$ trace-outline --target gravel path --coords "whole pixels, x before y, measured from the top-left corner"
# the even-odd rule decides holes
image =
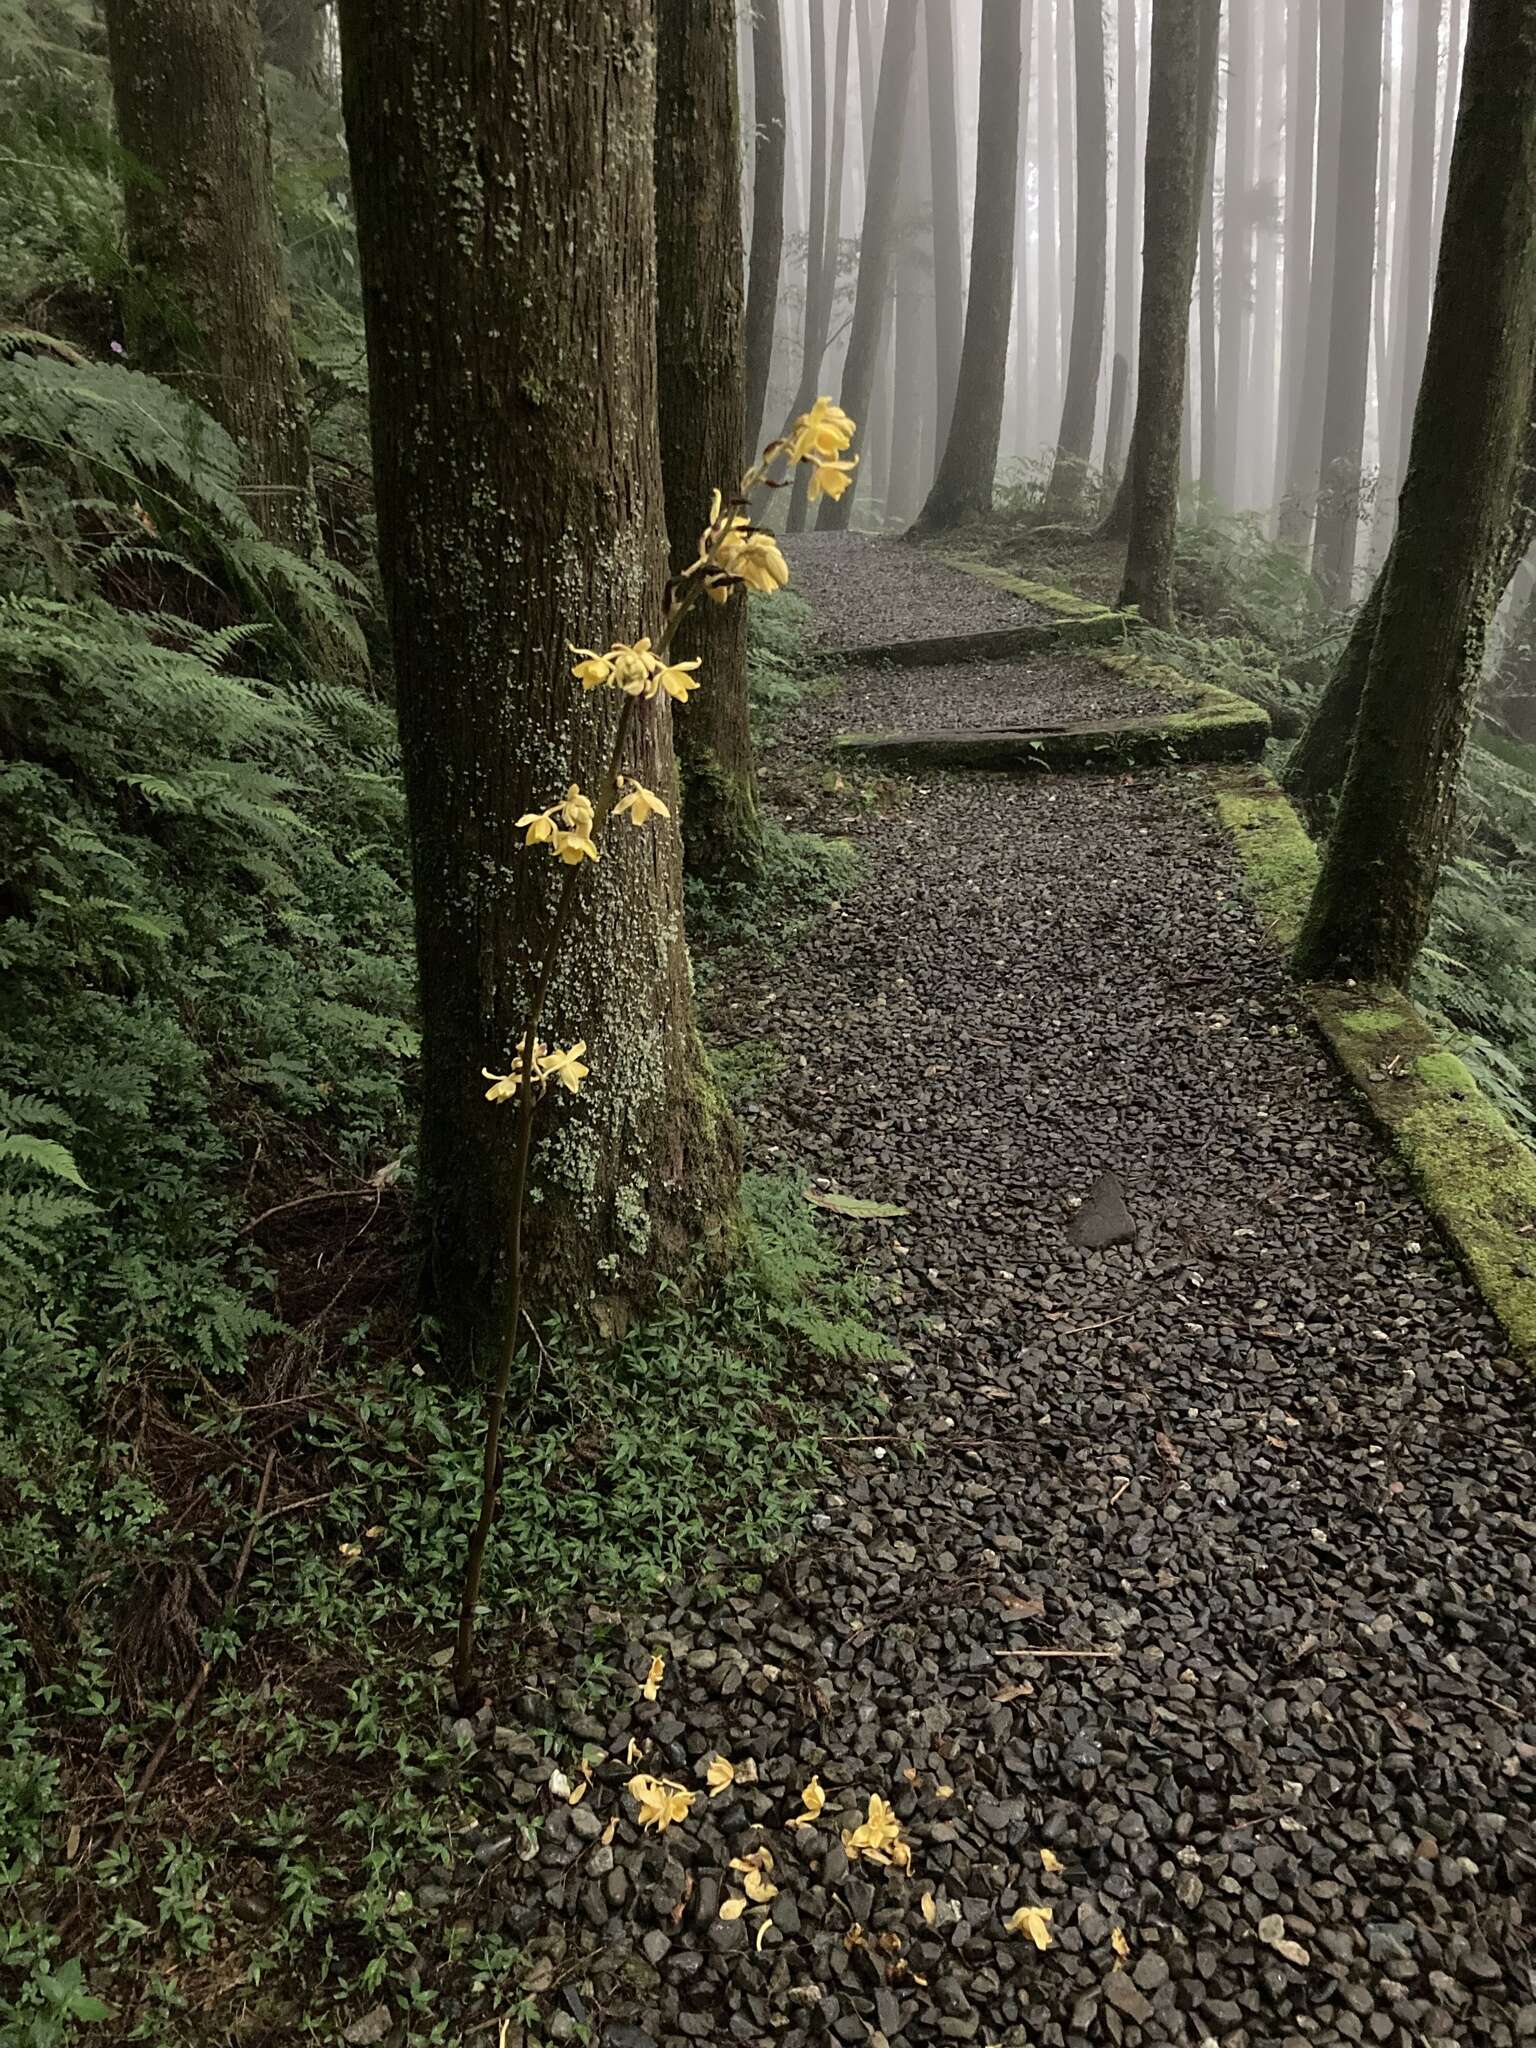
[[[909,731],[927,728],[1012,729],[1059,726],[1098,718],[1149,717],[1176,707],[1170,695],[1129,684],[1100,663],[1081,655],[1049,655],[1030,660],[953,664],[934,667],[850,669],[842,689],[811,701],[796,722],[796,738],[820,740],[844,731]]]
[[[753,1155],[910,1208],[899,1222],[861,1227],[910,1363],[884,1372],[894,1407],[819,1506],[811,1545],[756,1594],[688,1586],[608,1652],[637,1680],[658,1643],[669,1667],[654,1705],[624,1681],[616,1710],[560,1695],[567,1729],[613,1754],[578,1807],[548,1795],[537,1741],[508,1729],[491,1753],[514,1805],[548,1807],[535,1854],[503,1870],[505,1927],[609,2048],[676,2048],[694,2042],[1096,2046],[1105,2042],[1261,2048],[1507,2044],[1536,2038],[1532,1948],[1536,1401],[1321,1050],[1237,893],[1231,852],[1197,803],[1198,779],[1173,773],[1113,779],[928,777],[896,814],[861,820],[869,879],[790,960],[727,991],[713,1024],[729,1038],[772,1037],[788,1054],[782,1082],[749,1119]],[[649,1769],[701,1791],[691,1816],[659,1838],[636,1831],[623,1753],[633,1735]],[[911,1849],[911,1874],[849,1858],[841,1838],[875,1792],[891,1802]],[[778,1895],[721,1920],[745,1880],[728,1862],[767,1845]],[[703,1797],[703,1763],[717,1749],[739,1766],[727,1793]],[[828,1795],[819,1824],[787,1827],[813,1774]],[[1023,1906],[1049,1909],[1047,1949],[1008,1921]],[[1090,1250],[1091,1222],[1134,1238]]]
[[[850,533],[802,535],[784,542],[794,587],[816,607],[822,643],[850,647],[1042,623],[1047,615],[1032,603],[940,562],[919,547],[900,541]]]

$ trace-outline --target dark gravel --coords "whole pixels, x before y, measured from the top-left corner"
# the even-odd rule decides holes
[[[1031,661],[1016,660],[907,668],[851,668],[840,690],[807,703],[797,721],[797,736],[820,739],[842,731],[910,731],[937,727],[1022,729],[1059,726],[1098,718],[1149,717],[1176,707],[1173,697],[1149,688],[1133,687],[1100,663],[1081,655],[1047,655]]]
[[[883,1373],[894,1407],[877,1440],[849,1446],[804,1552],[757,1594],[688,1587],[633,1627],[615,1702],[590,1710],[560,1685],[525,1711],[609,1752],[582,1807],[563,1804],[533,1736],[506,1728],[482,1762],[502,1812],[545,1815],[537,1843],[491,1878],[503,1930],[529,1950],[551,2040],[593,2020],[608,2048],[680,2048],[684,2042],[936,2044],[1222,2043],[1224,2048],[1511,2044],[1536,2038],[1532,1949],[1536,1400],[1318,1045],[1236,890],[1232,859],[1187,774],[1114,779],[928,778],[897,815],[862,821],[870,878],[792,960],[727,991],[714,1022],[727,1036],[771,1036],[790,1053],[781,1089],[749,1119],[754,1155],[911,1208],[906,1220],[861,1228],[911,1364]],[[622,1753],[633,1734],[649,1768],[701,1790],[690,1819],[658,1839],[636,1833]],[[913,1846],[913,1876],[848,1862],[839,1837],[874,1791],[891,1800]],[[731,1856],[768,1844],[780,1896],[722,1923]],[[1094,1189],[1128,1209],[1135,1240],[1090,1250],[1069,1220]],[[1043,1952],[1005,1923],[1018,1905],[1049,1906],[1054,1944]],[[718,1748],[754,1780],[703,1798],[702,1763]],[[835,1825],[786,1829],[814,1772]],[[654,1706],[633,1687],[658,1643],[670,1662]],[[495,1861],[505,1819],[465,1852]]]
[[[785,541],[793,587],[817,609],[817,634],[823,643],[844,648],[1042,623],[1047,615],[1028,601],[942,563],[924,549],[901,540],[858,534],[810,534]]]

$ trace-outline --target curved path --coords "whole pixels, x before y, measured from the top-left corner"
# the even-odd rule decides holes
[[[788,1060],[749,1125],[758,1163],[788,1162],[911,1213],[865,1232],[910,1363],[888,1371],[887,1440],[850,1445],[806,1550],[755,1596],[686,1588],[667,1610],[634,1620],[636,1673],[654,1642],[669,1650],[662,1693],[570,1725],[620,1754],[635,1735],[651,1769],[695,1786],[715,1749],[738,1763],[738,1783],[659,1838],[636,1831],[623,1762],[603,1766],[582,1806],[550,1801],[537,1856],[507,1881],[506,1926],[545,1960],[555,2016],[617,2048],[692,2042],[1093,2044],[1124,2041],[1278,2048],[1534,2040],[1536,1401],[1319,1045],[1239,894],[1235,860],[1209,815],[1198,770],[1103,777],[928,775],[866,809],[785,783],[794,815],[856,813],[868,879],[787,962],[723,995],[713,1025],[728,1038],[772,1037]],[[803,584],[881,640],[914,609],[913,554],[898,545],[805,542],[793,556]],[[848,1857],[841,1839],[875,1792],[891,1802],[911,1849],[912,1874]],[[733,1857],[767,1844],[778,1896],[722,1922]],[[811,704],[769,768],[769,789],[836,721],[836,705]],[[955,631],[996,623],[996,597],[955,574],[945,600]],[[785,1826],[813,1774],[828,1795],[819,1825]],[[916,683],[891,677],[893,715]],[[1042,699],[1064,687],[1041,662]]]

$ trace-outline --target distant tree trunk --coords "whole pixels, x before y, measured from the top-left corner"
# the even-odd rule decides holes
[[[963,244],[960,191],[955,32],[952,0],[923,0],[926,24],[928,121],[930,130],[937,388],[936,441],[940,451],[946,446],[958,384],[964,327]]]
[[[1228,8],[1228,50],[1220,272],[1216,442],[1213,461],[1213,487],[1218,501],[1235,510],[1241,505],[1239,440],[1247,417],[1250,326],[1252,307],[1252,239],[1253,235],[1251,141],[1254,57],[1249,5],[1238,3]]]
[[[1062,386],[1060,333],[1062,305],[1058,246],[1060,235],[1057,200],[1058,152],[1057,148],[1055,30],[1053,0],[1038,0],[1038,77],[1039,143],[1037,165],[1039,216],[1036,246],[1038,329],[1035,369],[1036,385],[1036,417],[1043,423],[1059,419]]]
[[[822,123],[830,129],[830,158],[825,177],[825,198],[819,242],[813,225],[800,382],[790,411],[796,417],[812,404],[821,389],[835,294],[841,229],[841,207],[846,125],[852,0],[841,0],[838,18],[834,82],[829,118]],[[808,504],[809,472],[804,464],[795,469],[787,531],[797,533],[805,529]],[[813,9],[811,20],[813,40],[813,92],[817,68],[814,52],[817,37],[824,39],[824,28]],[[820,90],[825,98],[824,49]],[[814,270],[816,282],[813,291],[810,278]],[[813,163],[816,126],[813,120]]]
[[[658,414],[671,571],[680,574],[692,560],[712,489],[733,483],[738,472],[744,417],[742,243],[735,179],[739,144],[732,0],[657,0],[656,215]],[[701,657],[703,686],[673,724],[684,798],[682,821],[685,860],[691,871],[712,878],[750,871],[760,859],[761,844],[747,697],[745,595],[738,592],[721,605],[706,602],[685,623],[677,642],[681,658]]]
[[[1169,627],[1173,614],[1173,574],[1180,468],[1180,436],[1188,351],[1190,302],[1214,110],[1220,0],[1154,0],[1150,49],[1137,407],[1128,477],[1131,495],[1131,523],[1121,601],[1156,626]]]
[[[1284,271],[1277,429],[1274,460],[1275,483],[1282,492],[1289,492],[1292,456],[1303,385],[1312,259],[1313,179],[1316,143],[1319,0],[1286,0],[1287,24],[1286,167],[1284,209]]]
[[[1116,47],[1116,88],[1117,114],[1114,279],[1113,366],[1105,451],[1105,491],[1114,493],[1123,473],[1128,430],[1136,324],[1136,282],[1140,229],[1137,174],[1140,162],[1138,143],[1137,0],[1118,0]]]
[[[1450,0],[1450,13],[1447,28],[1446,84],[1441,116],[1440,143],[1437,173],[1432,251],[1438,249],[1446,203],[1448,174],[1452,155],[1452,141],[1458,112],[1460,69],[1462,45],[1462,0]]]
[[[1069,352],[1068,311],[1075,298],[1074,255],[1076,245],[1073,134],[1073,35],[1069,19],[1075,0],[1055,0],[1056,185],[1059,226],[1057,253],[1062,332],[1060,355],[1065,379]]]
[[[907,527],[922,503],[922,420],[933,398],[924,377],[928,343],[932,337],[931,280],[919,259],[920,218],[926,209],[926,167],[917,148],[905,149],[898,177],[898,213],[894,225],[896,278],[894,307],[892,412],[893,432],[885,525]]]
[[[982,0],[978,137],[970,284],[959,385],[950,433],[933,487],[914,532],[921,534],[943,531],[990,512],[1001,431],[1008,356],[1020,116],[1021,30],[1018,0]]]
[[[666,566],[656,411],[652,70],[635,58],[653,34],[652,0],[567,0],[562,9],[487,13],[480,0],[341,0],[345,108],[364,283],[382,577],[390,608],[413,867],[423,1052],[418,1204],[427,1239],[426,1302],[446,1364],[480,1377],[511,1337],[505,1260],[514,1160],[506,1109],[485,1102],[481,1067],[506,1070],[522,1028],[536,948],[546,931],[559,871],[543,849],[525,849],[517,817],[556,798],[568,780],[594,787],[620,715],[616,691],[582,692],[566,643],[602,646],[649,629],[656,618]],[[596,893],[594,914],[578,918],[552,988],[544,1035],[560,1044],[585,1039],[592,1076],[579,1096],[540,1109],[537,1203],[528,1214],[534,1306],[610,1327],[720,1235],[733,1187],[730,1136],[706,1080],[691,1017],[676,828],[618,829],[582,888]],[[676,794],[670,727],[664,699],[638,717],[625,770],[662,795]],[[570,290],[571,251],[580,251],[583,290]]]
[[[1056,457],[1043,509],[1046,519],[1069,520],[1080,514],[1088,466],[1093,453],[1096,404],[1104,341],[1108,231],[1107,204],[1107,116],[1101,0],[1074,0],[1077,161],[1077,240],[1071,340],[1067,379]]]
[[[753,0],[753,70],[756,117],[752,221],[744,344],[745,392],[743,467],[759,453],[773,352],[784,232],[786,137],[784,72],[780,0]]]
[[[1490,576],[1506,525],[1521,446],[1530,418],[1531,366],[1536,349],[1536,21],[1528,0],[1476,0],[1471,13],[1431,328],[1395,536],[1342,799],[1297,950],[1297,968],[1309,976],[1349,975],[1366,982],[1405,980],[1421,950],[1454,824],[1459,770],[1474,709],[1482,643],[1490,608]]]
[[[1400,365],[1396,378],[1398,465],[1412,432],[1430,316],[1431,281],[1434,274],[1435,149],[1439,35],[1443,0],[1411,0],[1415,28],[1411,77],[1403,116],[1408,132],[1405,189],[1400,172],[1398,204],[1404,226],[1399,241],[1401,264],[1396,291],[1396,342]]]
[[[1243,432],[1246,446],[1247,502],[1260,509],[1272,506],[1275,491],[1274,456],[1279,307],[1278,246],[1278,202],[1283,148],[1282,131],[1285,78],[1285,26],[1282,0],[1265,0],[1260,78],[1258,186],[1263,206],[1255,238],[1255,281],[1251,378]]]
[[[872,11],[872,0],[857,0],[856,25],[863,161],[867,170],[873,143],[878,54]]]
[[[1031,411],[1030,298],[1028,284],[1029,221],[1028,204],[1028,142],[1035,0],[1023,0],[1021,26],[1020,115],[1015,223],[1014,277],[1016,304],[1012,330],[1013,382],[1013,414],[1012,443],[1014,454],[1023,457],[1030,447]]]
[[[1217,311],[1218,297],[1215,226],[1217,206],[1214,174],[1217,107],[1213,103],[1213,128],[1207,160],[1198,239],[1198,312],[1200,341],[1199,482],[1203,499],[1214,499],[1219,407]]]
[[[1314,204],[1311,272],[1302,381],[1297,399],[1292,447],[1287,468],[1287,489],[1281,509],[1280,536],[1289,545],[1304,547],[1310,533],[1320,475],[1323,421],[1336,268],[1337,197],[1341,144],[1343,38],[1346,8],[1322,11],[1318,149]]]
[[[1357,613],[1344,648],[1327,685],[1288,757],[1283,779],[1285,789],[1315,828],[1321,828],[1344,780],[1372,654],[1391,559],[1390,552]],[[1490,619],[1536,539],[1536,368],[1533,364],[1524,433],[1509,514],[1496,547],[1489,574],[1486,613]]]
[[[1385,0],[1383,24],[1383,50],[1377,178],[1377,214],[1375,230],[1375,280],[1372,311],[1372,357],[1375,373],[1377,470],[1372,498],[1367,566],[1373,575],[1387,543],[1384,533],[1384,512],[1389,501],[1390,441],[1394,429],[1389,425],[1391,368],[1388,335],[1389,327],[1390,261],[1394,156],[1392,133],[1393,109],[1394,0]]]
[[[830,323],[830,295],[826,290],[826,233],[830,197],[828,177],[826,43],[826,0],[807,0],[809,36],[810,132],[809,219],[799,381],[789,411],[797,417],[814,399]],[[805,530],[809,479],[805,470],[797,467],[792,484],[787,530],[792,534]]]
[[[1313,572],[1328,603],[1336,609],[1349,604],[1353,589],[1370,346],[1382,57],[1382,0],[1352,0],[1345,13],[1341,143],[1335,234],[1336,261],[1321,446],[1320,493],[1312,559]]]
[[[318,82],[320,62],[320,0],[257,0],[264,61],[273,67],[286,70],[303,84],[313,86]]]
[[[253,518],[267,538],[307,555],[319,545],[306,398],[295,350],[277,233],[270,141],[256,20],[245,0],[105,0],[109,61],[119,138],[128,160],[124,193],[127,248],[138,278],[127,305],[134,363],[179,386],[206,407],[242,448],[242,489]]]
[[[861,238],[859,271],[840,402],[862,429],[868,411],[883,312],[888,293],[892,258],[892,229],[916,34],[917,0],[891,0],[887,12]],[[858,485],[856,472],[854,484],[840,500],[822,498],[817,524],[818,530],[847,530]],[[898,419],[895,432],[904,430]]]

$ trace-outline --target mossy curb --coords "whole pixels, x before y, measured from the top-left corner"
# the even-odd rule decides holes
[[[1049,614],[1058,627],[1065,625],[1094,629],[1104,640],[1123,638],[1137,622],[1133,614],[1119,611],[1070,592],[1020,576],[977,559],[945,551],[935,557],[952,567],[1029,601]]]
[[[1309,1007],[1332,1051],[1403,1160],[1422,1199],[1504,1329],[1514,1354],[1527,1366],[1536,1366],[1536,1156],[1480,1089],[1465,1064],[1445,1047],[1409,998],[1396,988],[1313,985],[1305,990]],[[1317,852],[1290,803],[1265,770],[1215,770],[1210,777],[1217,814],[1236,844],[1247,892],[1276,942],[1289,948],[1299,930],[1317,870]]]

